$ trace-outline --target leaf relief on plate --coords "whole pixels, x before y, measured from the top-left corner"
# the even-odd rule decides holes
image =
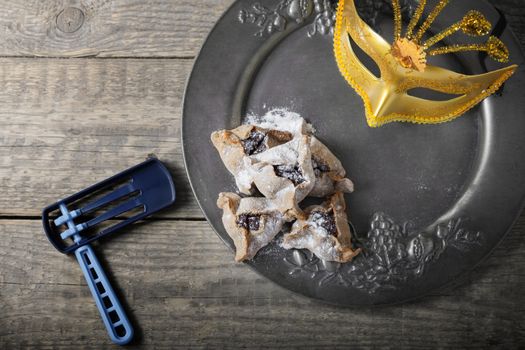
[[[323,261],[308,251],[300,250],[289,251],[284,259],[290,268],[289,272],[290,276],[304,275],[317,281],[318,285],[322,287],[338,284],[348,287],[356,288],[371,294],[384,290],[393,290],[397,289],[407,282],[422,276],[431,264],[439,260],[443,253],[450,249],[455,249],[463,253],[483,244],[483,232],[467,230],[464,226],[465,219],[461,218],[453,219],[443,224],[437,225],[433,232],[423,232],[414,231],[411,222],[400,225],[396,224],[393,219],[382,213],[375,213],[372,218],[368,232],[365,238],[355,244],[362,249],[362,254],[356,257],[352,263],[344,264]]]
[[[256,2],[249,6],[239,11],[238,17],[239,23],[256,25],[259,29],[254,35],[260,37],[284,31],[290,23],[308,23],[308,37],[312,37],[316,35],[333,35],[336,16],[337,0],[280,0],[273,6],[264,6],[260,2]],[[392,13],[391,0],[361,0],[356,2],[358,10],[364,20],[371,26],[379,32],[378,27],[378,18],[381,13]],[[400,4],[402,13],[407,18],[411,18],[418,3],[414,0],[400,0]]]

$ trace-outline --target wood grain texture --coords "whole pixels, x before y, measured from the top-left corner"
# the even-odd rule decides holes
[[[83,57],[87,56],[98,57],[192,57],[197,53],[202,41],[222,13],[226,10],[233,0],[178,0],[174,1],[156,0],[128,0],[124,1],[108,0],[42,0],[1,0],[0,5],[0,32],[2,36],[0,43],[0,56]],[[515,31],[523,32],[525,28],[521,19],[525,14],[525,2],[521,0],[490,0],[492,4],[504,10]],[[81,10],[83,14],[82,26],[71,32],[63,30],[59,16],[70,7]],[[523,36],[520,43],[525,44]]]
[[[0,5],[0,56],[78,57],[83,56],[110,57],[191,57],[196,54],[204,38],[211,29],[214,23],[232,2],[231,0],[179,0],[175,1],[153,0],[128,0],[124,1],[108,0],[23,0],[1,0]],[[79,29],[72,32],[61,30],[59,15],[66,9],[73,7],[81,10],[83,14],[82,24]]]
[[[52,59],[2,58],[0,62],[0,78],[3,88],[0,92],[0,154],[0,194],[0,216],[38,216],[43,206],[89,185],[136,163],[152,152],[167,162],[176,177],[180,206],[161,215],[168,217],[203,217],[190,191],[186,178],[181,155],[180,130],[181,102],[185,83],[191,67],[191,60],[154,60],[124,59],[112,60]],[[28,11],[27,6],[44,6],[42,2],[28,1],[13,5],[13,10]],[[497,4],[510,13],[519,13],[520,5],[516,2],[514,11],[509,11],[513,0],[503,0]],[[136,9],[131,0],[110,6]],[[162,6],[178,6],[185,1],[161,2]],[[198,16],[200,4],[186,10]],[[102,8],[112,2],[105,1],[104,6],[99,4],[93,8]],[[520,38],[525,39],[525,30],[518,33]],[[512,23],[520,23],[517,17],[512,17]],[[0,8],[11,3],[0,1]],[[132,49],[127,55],[136,55]],[[51,4],[59,2],[46,2],[51,9]],[[152,2],[155,9],[158,2]],[[0,10],[0,18],[5,15]]]
[[[54,59],[0,59],[0,77],[3,87],[0,91],[0,191],[0,216],[38,216],[44,206],[140,162],[152,153],[167,163],[175,178],[177,189],[177,205],[171,210],[162,214],[166,217],[203,217],[191,193],[184,169],[180,136],[181,105],[185,82],[192,65],[191,60],[147,60],[115,59],[111,60],[79,59],[58,60]]]
[[[85,348],[90,349],[118,348],[110,343],[76,261],[55,251],[44,237],[39,220],[22,219],[39,215],[41,207],[141,161],[151,152],[166,161],[177,182],[178,204],[155,220],[109,240],[96,249],[123,301],[139,334],[132,348],[360,348],[369,349],[486,348],[509,349],[525,348],[525,256],[525,214],[492,256],[463,280],[422,300],[394,307],[357,309],[342,309],[306,299],[279,288],[241,264],[234,263],[232,255],[204,220],[189,189],[183,166],[180,139],[180,112],[184,85],[191,68],[191,59],[197,52],[209,29],[233,0],[121,0],[0,0],[0,57],[0,129],[0,349],[32,348],[51,349]],[[504,12],[521,43],[525,44],[525,0],[490,0]],[[56,22],[63,9],[75,7],[83,12],[82,24],[75,31],[75,11]],[[46,57],[76,57],[89,59],[51,59]],[[22,56],[44,57],[32,60]]]
[[[125,301],[139,332],[137,348],[241,347],[250,348],[300,347],[371,348],[478,348],[490,346],[506,349],[525,346],[525,306],[518,301],[523,301],[525,257],[522,253],[525,243],[522,234],[525,222],[520,223],[494,254],[455,288],[441,291],[420,301],[393,307],[357,309],[339,308],[322,304],[290,293],[270,283],[243,265],[233,262],[233,255],[220,241],[205,222],[159,221],[139,226],[127,233],[114,238],[97,250]],[[0,276],[0,349],[33,346],[44,348],[107,348],[111,346],[76,261],[57,252],[47,243],[38,221],[0,221],[0,264],[3,270]]]

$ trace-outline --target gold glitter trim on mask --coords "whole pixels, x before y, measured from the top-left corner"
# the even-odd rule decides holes
[[[419,22],[423,14],[426,4],[426,0],[420,0],[419,4],[414,14],[409,23],[408,28],[407,26],[406,36],[408,39],[412,39],[413,31]]]
[[[470,36],[482,36],[486,35],[490,32],[491,26],[490,22],[478,11],[472,10],[460,21],[447,28],[438,34],[431,38],[426,41],[423,45],[426,49],[430,47],[447,37],[461,30],[464,33]]]
[[[353,0],[340,0],[337,12],[334,36],[334,53],[338,67],[342,75],[364,101],[365,111],[368,124],[374,128],[394,121],[427,124],[443,123],[455,119],[495,92],[516,71],[516,65],[479,75],[465,75],[425,63],[425,53],[431,55],[475,49],[487,52],[491,57],[501,60],[509,56],[505,46],[498,38],[490,37],[485,45],[459,45],[434,49],[426,52],[426,47],[408,36],[397,38],[392,46],[375,32],[359,17]],[[475,12],[470,12],[457,24],[462,31],[474,34],[485,32],[487,27],[484,17]],[[425,88],[456,96],[446,101],[437,101],[420,98],[409,95],[410,89]],[[349,36],[377,65],[381,73],[379,78],[371,73],[355,54]],[[425,20],[421,28],[428,28],[448,1],[439,1],[438,10],[434,9],[432,18]],[[416,26],[420,19],[414,21]]]
[[[450,53],[469,51],[485,51],[493,59],[500,62],[505,63],[509,61],[509,52],[507,48],[503,42],[495,36],[490,36],[486,44],[455,45],[439,48],[428,51],[428,55],[432,56]]]
[[[434,22],[437,17],[448,4],[450,0],[440,0],[438,4],[436,6],[430,13],[427,17],[423,24],[421,26],[414,39],[417,43],[420,41],[424,34],[430,27]]]
[[[392,4],[394,15],[394,22],[395,26],[394,31],[394,39],[397,40],[401,37],[402,25],[402,18],[401,9],[400,5],[399,0],[392,0]]]

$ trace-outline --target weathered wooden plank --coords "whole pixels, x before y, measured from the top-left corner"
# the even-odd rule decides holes
[[[142,161],[151,153],[166,161],[175,178],[178,194],[178,205],[163,215],[171,217],[202,217],[188,185],[183,163],[180,136],[181,104],[185,82],[192,64],[191,60],[143,60],[115,59],[109,60],[63,59],[0,59],[0,157],[0,215],[19,215],[38,216],[44,206]]]
[[[152,0],[148,1],[134,0],[121,1],[107,0],[75,0],[66,2],[59,0],[31,1],[1,0],[0,5],[0,31],[3,35],[0,41],[0,56],[19,56],[70,57],[88,56],[105,57],[190,57],[196,54],[205,37],[215,22],[234,0],[210,0],[200,1],[182,0],[172,1]],[[518,0],[490,0],[493,4],[499,7],[506,13],[513,28],[519,32],[524,32],[524,23],[520,20],[525,14],[525,2]],[[525,45],[525,38],[520,36],[521,43]]]
[[[457,289],[443,291],[424,300],[397,307],[369,309],[340,309],[310,301],[274,286],[245,267],[232,262],[232,256],[204,222],[164,221],[141,226],[108,242],[100,251],[122,291],[139,332],[138,348],[240,347],[435,348],[523,348],[525,344],[524,288],[525,282],[523,253],[525,222],[523,215],[513,232],[486,262]],[[0,215],[37,215],[43,205],[138,162],[152,151],[167,161],[179,184],[179,206],[163,215],[171,217],[201,217],[188,188],[182,168],[179,133],[180,98],[191,63],[183,60],[115,60],[109,63],[92,60],[5,60],[0,60],[0,177]],[[4,40],[0,42],[0,55],[81,56],[193,56],[209,28],[229,1],[176,2],[140,1],[90,1],[95,12],[88,25],[68,35],[52,28],[62,1],[26,1],[0,1],[0,24]],[[76,346],[98,349],[111,347],[75,261],[54,251],[44,238],[38,221],[0,220],[0,348],[36,347],[69,349]],[[514,29],[525,33],[523,18],[525,3],[520,0],[492,0],[508,14]],[[194,6],[206,12],[199,25],[194,27]],[[187,9],[172,16],[172,9],[181,4]],[[88,2],[70,1],[71,5],[81,7]]]
[[[99,247],[98,251],[125,299],[139,333],[137,348],[154,346],[165,348],[212,347],[273,348],[277,347],[394,348],[479,348],[491,346],[502,348],[517,348],[525,346],[525,274],[524,237],[525,221],[521,220],[510,235],[489,259],[455,289],[444,290],[422,300],[403,305],[385,308],[345,309],[324,305],[290,293],[272,284],[243,265],[234,263],[232,253],[228,251],[205,222],[159,221],[141,225]],[[109,348],[110,344],[76,262],[58,253],[46,242],[38,222],[21,220],[2,220],[0,226],[0,348],[35,346],[43,348]]]
[[[74,0],[70,1],[54,0],[41,1],[37,0],[20,1],[16,0],[1,0],[0,5],[0,32],[2,36],[0,43],[0,56],[28,56],[74,57],[83,56],[112,57],[132,56],[155,57],[194,56],[214,23],[233,1],[231,0],[180,0],[174,1],[152,0],[147,1],[139,0],[116,1],[112,0]]]
[[[191,64],[188,60],[119,60],[115,61],[79,60],[49,60],[7,59],[0,59],[0,82],[3,87],[0,96],[0,165],[0,215],[38,215],[42,206],[138,162],[151,152],[168,161],[180,184],[180,207],[166,215],[182,217],[202,217],[190,193],[183,169],[179,136],[180,110],[183,89]],[[11,11],[26,11],[39,14],[59,3],[29,1],[13,4]],[[498,3],[519,24],[520,4],[506,0]],[[107,1],[92,5],[94,10],[109,7],[129,6],[128,12],[140,5],[136,2],[121,2],[117,4]],[[198,13],[199,5],[194,5],[184,13]],[[152,8],[163,8],[156,2],[151,2]],[[10,20],[22,17],[11,12]],[[13,2],[0,1],[0,8]],[[28,7],[35,6],[39,11],[28,11]],[[0,11],[0,18],[6,14]]]

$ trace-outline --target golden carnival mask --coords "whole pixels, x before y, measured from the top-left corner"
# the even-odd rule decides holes
[[[394,40],[392,46],[388,43],[359,17],[354,0],[339,0],[334,37],[334,51],[339,71],[364,101],[368,126],[377,127],[394,121],[433,124],[446,122],[458,117],[498,90],[501,85],[516,71],[516,65],[479,75],[466,75],[428,64],[425,57],[464,51],[485,51],[491,57],[500,62],[508,62],[509,51],[498,38],[490,36],[486,44],[455,45],[433,48],[433,46],[449,35],[459,31],[471,36],[488,35],[492,26],[479,11],[469,11],[462,20],[427,40],[422,42],[423,36],[450,0],[441,0],[416,31],[426,5],[426,0],[420,0],[418,7],[407,28],[405,35],[402,35],[402,21],[399,0],[392,0],[395,21]],[[437,101],[410,96],[407,92],[416,88],[423,88],[458,96],[446,101]],[[378,66],[381,76],[377,77],[369,71],[361,61],[357,58],[348,35]]]

